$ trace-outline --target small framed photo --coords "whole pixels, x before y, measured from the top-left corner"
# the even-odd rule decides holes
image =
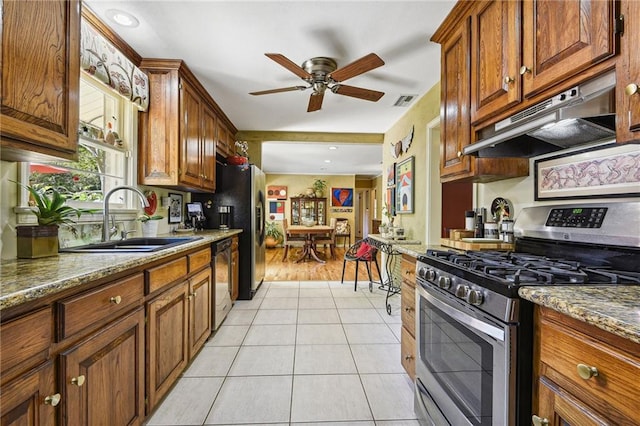
[[[414,155],[401,162],[397,163],[396,168],[396,214],[405,214],[414,213]]]
[[[169,193],[168,195],[170,199],[168,223],[179,223],[183,222],[183,207],[182,209],[183,203],[183,197],[181,194],[173,193]]]
[[[396,169],[396,163],[393,163],[387,167],[387,187],[391,187],[395,186],[396,182],[396,175],[395,177]]]

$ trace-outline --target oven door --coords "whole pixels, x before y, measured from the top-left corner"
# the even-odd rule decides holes
[[[428,284],[419,282],[416,298],[418,313],[416,317],[416,332],[418,359],[416,365],[416,391],[415,410],[422,424],[438,425],[515,425],[515,366],[515,350],[511,350],[515,345],[515,326],[501,323],[453,296],[433,288]]]

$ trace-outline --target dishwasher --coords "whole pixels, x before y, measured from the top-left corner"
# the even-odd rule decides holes
[[[213,317],[212,322],[213,330],[217,330],[231,308],[232,307],[230,282],[231,278],[231,238],[226,239],[213,243],[213,251],[214,259],[213,263],[214,277],[214,283],[213,302],[214,306],[212,310]]]

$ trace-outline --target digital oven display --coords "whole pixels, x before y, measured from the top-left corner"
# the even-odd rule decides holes
[[[552,209],[545,224],[546,226],[559,227],[584,228],[600,228],[602,225],[608,209],[607,207],[598,207],[596,208],[556,208]]]

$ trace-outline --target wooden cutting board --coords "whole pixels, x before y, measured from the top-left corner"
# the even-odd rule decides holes
[[[493,250],[506,251],[513,250],[514,248],[513,244],[506,243],[502,242],[465,242],[460,240],[456,240],[441,238],[441,246],[449,247],[461,250]]]

